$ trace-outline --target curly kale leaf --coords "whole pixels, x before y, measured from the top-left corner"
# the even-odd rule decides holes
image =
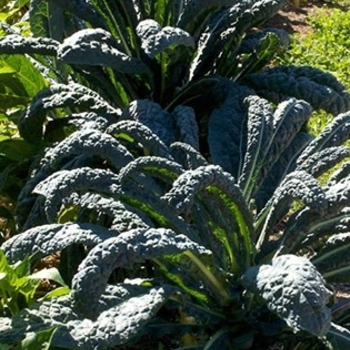
[[[245,77],[244,81],[259,94],[276,103],[280,102],[287,96],[293,96],[299,99],[303,99],[310,103],[314,109],[322,109],[334,115],[345,112],[350,109],[350,95],[342,85],[331,74],[323,72],[315,68],[290,66],[278,66],[260,73],[252,74]]]
[[[187,32],[180,28],[171,27],[169,26],[162,28],[160,26],[155,20],[150,19],[146,19],[138,24],[136,30],[137,34],[141,40],[141,47],[149,57],[154,58],[158,54],[164,51],[170,47],[174,45],[183,45],[191,47],[194,47],[194,40]]]
[[[208,163],[201,153],[194,149],[187,143],[176,142],[171,145],[171,153],[174,159],[186,169],[192,170],[197,168],[201,166],[205,166],[209,164]]]
[[[298,158],[297,164],[302,167],[302,163],[307,161],[312,154],[322,150],[323,149],[335,146],[341,146],[345,141],[349,139],[350,133],[350,112],[346,112],[338,115],[324,128],[318,137],[317,137],[309,144]]]
[[[257,179],[264,162],[266,154],[268,150],[273,130],[272,128],[273,124],[273,112],[271,106],[267,101],[256,96],[250,96],[245,100],[248,105],[247,132],[247,147],[243,161],[243,164],[238,183],[241,188],[245,198],[250,198],[255,186],[256,180]]]
[[[44,209],[48,222],[52,223],[56,222],[57,216],[66,200],[67,201],[72,193],[87,190],[95,190],[101,193],[112,193],[118,180],[118,176],[108,170],[98,169],[93,169],[86,167],[82,167],[71,171],[67,170],[58,171],[47,178],[36,186],[33,192],[40,195],[45,196]]]
[[[53,39],[49,38],[40,38],[24,37],[20,35],[16,34],[10,34],[1,38],[0,39],[0,54],[39,54],[46,55],[55,56],[58,48],[59,42]]]
[[[146,154],[153,154],[151,155],[167,158],[171,158],[170,150],[154,132],[142,123],[136,121],[130,120],[123,120],[115,124],[110,125],[106,130],[106,134],[111,134],[115,137],[121,141],[133,143],[131,142],[137,142],[143,146]]]
[[[46,118],[47,111],[57,108],[64,107],[77,108],[85,110],[87,109],[97,113],[105,113],[114,115],[117,117],[120,115],[119,111],[111,106],[97,93],[84,86],[74,83],[68,85],[60,84],[55,84],[37,94],[34,98],[32,102],[27,108],[23,114],[19,119],[18,126],[21,136],[31,143],[36,143],[42,139],[43,131],[43,125]]]
[[[312,263],[306,258],[293,255],[282,255],[273,259],[270,264],[266,265],[254,266],[248,269],[242,278],[242,283],[245,288],[251,292],[262,296],[269,309],[280,317],[292,328],[296,331],[300,330],[304,330],[316,336],[324,336],[328,331],[331,325],[331,311],[326,305],[329,298],[332,294],[325,286],[325,281]]]
[[[19,260],[23,260],[27,255],[35,255],[35,258],[38,259],[58,251],[72,244],[81,243],[90,246],[96,245],[106,239],[113,237],[119,233],[117,231],[106,229],[98,225],[88,224],[50,224],[48,225],[38,226],[21,233],[4,242],[1,248],[5,253],[9,261],[13,263]]]
[[[98,317],[94,320],[82,317],[72,308],[73,299],[71,295],[52,299],[42,302],[22,311],[11,319],[5,317],[0,319],[0,343],[5,344],[12,344],[14,340],[20,340],[29,334],[54,327],[58,328],[51,342],[51,346],[70,349],[93,349],[100,350],[125,344],[141,336],[146,330],[147,325],[174,292],[174,288],[170,288],[166,286],[153,287],[149,288],[131,284],[119,284],[115,286],[109,286],[98,301]]]
[[[63,43],[58,47],[57,54],[57,58],[62,62],[72,64],[99,66],[100,65],[110,67],[121,73],[134,74],[139,74],[147,71],[147,66],[141,61],[135,58],[131,57],[120,51],[120,46],[110,33],[100,28],[88,28],[75,33],[71,36],[65,39]]]
[[[179,105],[173,110],[172,115],[175,120],[176,127],[178,136],[177,141],[188,144],[193,148],[198,151],[199,149],[199,132],[195,114],[193,109],[190,107]]]
[[[108,279],[113,270],[118,267],[130,267],[134,264],[143,262],[150,259],[160,258],[165,255],[169,255],[181,253],[189,250],[198,254],[211,254],[208,250],[183,235],[177,234],[172,230],[163,228],[155,229],[138,229],[125,232],[114,238],[106,240],[92,249],[79,267],[79,269],[72,282],[72,292],[75,308],[86,317],[94,319],[98,316],[98,301],[106,288]]]
[[[162,109],[160,105],[152,101],[148,100],[136,100],[131,103],[128,107],[123,110],[122,119],[132,119],[138,122],[143,124],[151,130],[154,134],[158,136],[163,143],[168,146],[175,141],[175,123],[174,119],[171,114]]]

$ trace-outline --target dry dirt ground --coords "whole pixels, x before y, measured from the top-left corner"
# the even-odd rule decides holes
[[[300,1],[300,5],[298,8],[294,5],[292,0],[291,0],[280,12],[265,24],[276,27],[281,28],[287,31],[291,34],[296,33],[303,35],[307,34],[311,29],[307,22],[307,16],[316,14],[321,8],[338,8],[342,10],[350,10],[345,8],[346,7],[336,3],[335,1],[327,0],[329,1],[321,0],[310,0]]]

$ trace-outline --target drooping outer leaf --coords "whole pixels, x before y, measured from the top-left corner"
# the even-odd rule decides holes
[[[210,251],[192,241],[183,235],[176,235],[173,230],[160,228],[158,229],[138,229],[132,230],[122,233],[117,237],[104,241],[91,250],[86,258],[79,267],[79,269],[72,282],[72,292],[76,309],[86,317],[93,319],[97,317],[98,305],[98,300],[103,293],[106,287],[108,279],[113,270],[118,267],[130,267],[135,263],[143,262],[149,259],[158,258],[166,255],[177,254],[189,250],[199,254],[210,254]]]
[[[242,283],[244,287],[253,293],[261,296],[265,301],[269,309],[283,319],[289,326],[295,330],[305,330],[314,335],[319,336],[324,336],[330,328],[331,324],[331,313],[326,304],[332,293],[326,289],[324,280],[312,263],[306,258],[293,255],[282,255],[273,259],[269,265],[254,266],[247,270],[242,279]]]
[[[109,286],[99,301],[99,317],[94,321],[81,317],[71,308],[73,296],[69,295],[44,301],[22,311],[12,318],[1,317],[0,322],[0,344],[12,344],[14,339],[19,340],[30,334],[53,327],[58,327],[53,339],[51,345],[59,348],[84,350],[89,349],[101,350],[130,342],[133,338],[141,335],[145,326],[156,314],[160,308],[174,291],[174,288],[165,287],[153,287],[149,288],[130,284],[120,284],[116,286]]]
[[[56,40],[49,38],[41,38],[23,37],[17,34],[11,34],[4,37],[0,38],[0,54],[35,54],[48,55],[55,56],[59,44]]]
[[[183,45],[191,47],[194,47],[194,41],[192,37],[186,32],[182,29],[168,26],[163,28],[161,28],[157,22],[151,19],[147,19],[139,23],[136,29],[137,34],[140,38],[142,42],[141,46],[145,52],[149,57],[153,58],[159,53],[167,49],[173,45]]]
[[[136,121],[130,120],[123,120],[119,122],[111,125],[106,129],[106,134],[112,134],[118,139],[122,140],[126,138],[139,143],[146,149],[146,152],[149,152],[153,155],[168,158],[170,157],[170,152],[169,148],[165,145],[159,137],[146,126],[142,123]]]
[[[110,135],[94,130],[89,130],[77,131],[72,134],[47,153],[46,156],[50,166],[55,170],[61,159],[74,155],[78,156],[82,154],[93,155],[97,155],[110,161],[113,167],[120,168],[126,165],[134,159],[131,153],[122,145]]]
[[[257,247],[260,248],[265,240],[271,232],[271,229],[278,219],[287,212],[292,202],[296,199],[300,199],[303,203],[322,215],[328,209],[328,203],[326,195],[316,179],[304,171],[296,171],[288,174],[284,179],[266,205],[260,212],[256,222],[263,222],[262,218],[266,218],[263,225],[260,230],[259,234],[260,236],[257,243]]]
[[[45,196],[45,200],[44,209],[49,223],[54,223],[65,199],[68,199],[72,192],[78,192],[82,190],[86,191],[87,189],[91,190],[95,189],[101,193],[110,193],[112,188],[118,182],[118,177],[110,171],[99,169],[93,169],[85,167],[82,167],[71,171],[65,170],[60,171],[53,174],[37,185],[33,192]]]
[[[64,63],[95,66],[96,65],[108,66],[122,73],[133,74],[139,74],[147,71],[147,66],[142,62],[135,58],[131,57],[120,51],[118,43],[112,36],[110,33],[100,28],[95,29],[89,28],[75,33],[71,36],[65,39],[63,43],[58,47],[57,54],[57,58]]]
[[[329,147],[342,145],[345,141],[349,139],[350,133],[350,112],[346,112],[338,115],[325,127],[317,138],[316,138],[309,144],[298,158],[297,163],[300,167],[303,162],[307,162],[309,157],[313,154],[326,148]]]
[[[272,98],[274,102],[278,102],[279,96],[293,96],[300,99],[304,99],[312,105],[314,109],[322,109],[334,115],[346,112],[350,107],[350,95],[340,83],[337,84],[333,81],[329,81],[329,74],[323,72],[317,69],[308,67],[284,66],[277,66],[263,72],[249,75],[245,77],[245,81],[261,95],[265,95]]]
[[[50,225],[37,226],[11,238],[4,242],[1,248],[5,253],[7,258],[10,263],[14,263],[19,260],[23,260],[26,256],[35,254],[35,258],[39,259],[45,256],[60,250],[74,243],[82,243],[88,245],[94,245],[99,243],[103,240],[110,238],[118,234],[118,232],[104,228],[100,226],[91,224],[48,224]]]
[[[232,220],[237,223],[239,238],[243,242],[241,251],[243,258],[243,264],[249,265],[252,254],[253,246],[251,241],[253,234],[253,219],[251,213],[240,189],[235,183],[234,178],[229,174],[224,172],[220,166],[212,165],[198,167],[194,170],[187,171],[180,175],[173,185],[170,191],[165,194],[162,198],[172,206],[180,214],[189,214],[193,207],[193,205],[200,195],[201,190],[213,191],[214,193],[228,210],[229,215],[231,215]]]
[[[97,93],[84,86],[74,83],[68,85],[60,84],[55,84],[36,95],[31,103],[23,114],[19,119],[18,126],[21,136],[30,142],[35,143],[42,139],[43,126],[46,116],[47,111],[53,109],[61,107],[67,107],[76,108],[115,115],[116,117],[119,115],[119,111],[111,106]]]

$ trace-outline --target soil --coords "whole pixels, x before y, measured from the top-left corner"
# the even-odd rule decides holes
[[[349,8],[331,1],[317,0],[309,0],[302,2],[299,7],[295,6],[292,0],[290,0],[287,5],[265,24],[268,26],[280,28],[286,30],[288,33],[293,34],[298,33],[303,36],[310,32],[311,28],[308,22],[307,18],[317,13],[320,9],[325,8],[330,8],[328,9],[337,8],[345,11],[350,9]]]

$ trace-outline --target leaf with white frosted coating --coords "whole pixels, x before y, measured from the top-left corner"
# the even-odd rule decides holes
[[[60,161],[66,157],[75,156],[84,154],[89,156],[96,155],[108,160],[114,168],[121,168],[134,159],[131,153],[111,135],[94,130],[87,130],[74,132],[47,153],[46,157],[50,166],[54,169],[56,168]]]
[[[342,161],[350,156],[350,151],[348,148],[341,146],[335,146],[333,147],[329,147],[317,152],[312,154],[299,165],[296,169],[298,171],[302,170],[307,172],[316,178],[330,170],[336,165]]]
[[[77,273],[74,277],[72,283],[72,292],[75,302],[75,307],[81,314],[93,319],[97,317],[97,312],[98,300],[103,293],[106,287],[108,279],[113,270],[118,267],[126,267],[130,268],[133,264],[143,262],[150,259],[159,258],[165,255],[177,254],[189,250],[199,254],[210,254],[208,250],[183,235],[178,235],[172,230],[163,228],[155,229],[138,229],[125,232],[114,238],[106,240],[91,250],[86,258],[81,264]]]
[[[204,166],[208,165],[208,163],[201,153],[188,144],[180,142],[176,142],[171,145],[171,153],[174,159],[186,169],[192,170],[200,166]]]
[[[152,101],[148,100],[137,100],[133,101],[125,110],[124,108],[122,116],[125,119],[132,119],[137,121],[143,124],[151,130],[155,134],[159,137],[164,144],[168,146],[175,141],[175,124],[174,119],[171,114],[162,109],[160,105]]]
[[[174,45],[182,45],[192,47],[194,47],[194,41],[192,37],[185,31],[180,28],[172,27],[168,26],[161,28],[158,23],[154,20],[150,19],[146,19],[138,24],[136,30],[137,34],[141,40],[141,47],[149,57],[154,58],[158,54],[164,51],[170,47]]]
[[[299,99],[303,99],[311,104],[314,109],[322,109],[334,115],[345,112],[350,109],[350,95],[342,85],[333,77],[333,80],[330,80],[330,74],[315,68],[307,67],[285,66],[277,66],[260,73],[252,74],[244,78],[246,83],[257,91],[258,94],[266,97],[274,102],[279,102],[279,96],[293,96]]]
[[[308,159],[312,154],[325,148],[334,146],[338,146],[342,145],[345,141],[349,139],[350,135],[350,111],[345,113],[340,114],[334,118],[308,146],[302,153],[298,158],[297,164],[300,165]]]
[[[120,284],[116,286],[108,286],[105,294],[100,297],[98,308],[98,317],[94,320],[80,317],[72,307],[72,296],[68,295],[63,297],[50,299],[34,305],[30,308],[24,309],[12,318],[0,318],[0,343],[5,344],[11,344],[24,338],[26,335],[53,327],[58,328],[50,344],[55,347],[70,349],[93,349],[100,350],[126,344],[142,335],[145,327],[174,292],[174,288],[163,286],[150,288],[129,284]]]
[[[147,66],[141,61],[135,58],[131,57],[120,51],[118,42],[114,39],[110,33],[100,28],[88,28],[75,33],[69,37],[65,39],[63,43],[59,45],[57,52],[57,57],[62,63],[85,65],[100,66],[105,66],[110,67],[122,73],[133,74],[139,74],[147,71]]]
[[[325,286],[325,281],[312,263],[306,258],[293,255],[282,255],[273,259],[270,264],[266,265],[254,266],[247,270],[242,279],[243,286],[251,292],[260,295],[265,301],[269,309],[280,317],[292,328],[297,331],[304,330],[316,336],[324,336],[329,330],[331,323],[331,311],[326,305],[329,298],[332,294]]]
[[[323,242],[322,249],[311,260],[312,262],[327,281],[332,282],[343,282],[348,283],[350,280],[350,261],[349,257],[350,239],[350,233],[348,232],[346,233],[342,233],[331,236],[324,244]]]
[[[191,107],[186,106],[178,105],[172,113],[173,118],[174,117],[177,130],[178,135],[179,133],[178,141],[189,144],[193,148],[198,151],[199,149],[199,130],[194,111]]]
[[[63,107],[68,107],[91,111],[99,113],[106,113],[117,116],[119,115],[119,111],[108,104],[99,94],[88,88],[82,85],[74,83],[70,83],[69,85],[61,84],[55,84],[37,94],[34,98],[32,102],[25,111],[19,118],[18,126],[21,136],[30,142],[35,143],[39,142],[41,140],[43,132],[43,125],[46,118],[47,111],[53,109]]]
[[[57,216],[60,211],[66,197],[68,199],[72,192],[78,192],[82,190],[95,190],[101,193],[110,193],[118,181],[118,176],[108,170],[87,168],[87,166],[73,170],[64,170],[54,173],[36,186],[33,192],[41,195],[45,197],[45,207],[44,207],[48,222],[52,223],[56,221]]]
[[[106,239],[113,237],[118,234],[118,232],[104,228],[98,225],[88,224],[50,224],[48,225],[38,226],[21,233],[4,242],[1,248],[5,253],[9,261],[13,263],[19,260],[23,260],[27,255],[35,254],[35,258],[39,259],[45,256],[60,250],[72,244],[81,243],[92,246],[97,244]]]
[[[119,122],[111,125],[107,128],[105,132],[113,135],[118,139],[124,140],[132,138],[132,140],[138,142],[152,154],[152,155],[166,158],[170,158],[170,152],[169,148],[165,145],[159,137],[146,126],[142,123],[136,121],[130,120],[123,120]]]
[[[16,34],[11,34],[0,38],[0,54],[38,54],[55,56],[59,43],[59,42],[53,39],[49,38],[42,38],[24,37],[20,35]]]

